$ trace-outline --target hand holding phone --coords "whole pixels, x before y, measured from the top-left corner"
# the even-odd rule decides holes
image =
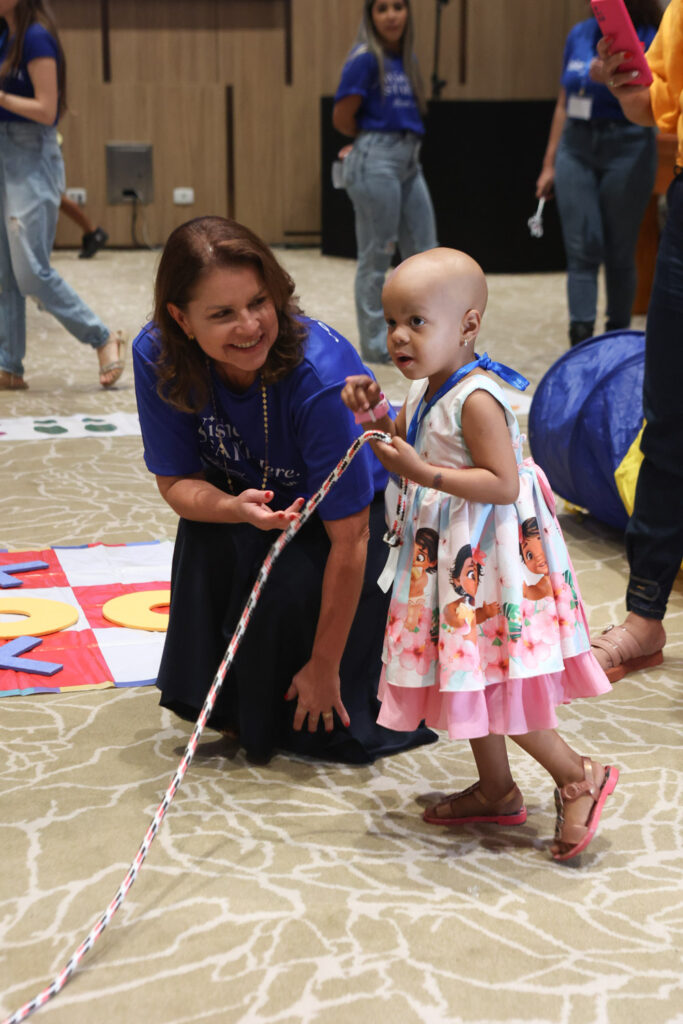
[[[652,75],[643,52],[643,47],[623,0],[591,0],[591,6],[603,36],[613,38],[611,50],[615,53],[622,51],[629,53],[629,58],[618,67],[619,73],[634,71],[639,73],[633,77],[632,84],[639,86],[649,86],[652,81]]]

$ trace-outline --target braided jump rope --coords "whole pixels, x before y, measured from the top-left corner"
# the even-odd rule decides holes
[[[362,446],[369,441],[391,442],[390,436],[382,431],[372,430],[366,432],[356,439],[316,493],[307,502],[299,516],[275,541],[268,552],[248,598],[234,633],[212,683],[182,758],[128,871],[111,902],[54,980],[31,1000],[3,1020],[0,1024],[19,1024],[47,1003],[60,992],[74,973],[84,956],[93,946],[120,907],[136,879],[159,828],[193,758],[200,738],[220,692],[225,678],[276,559],[308,519],[336,481],[340,478]],[[399,507],[397,518],[389,534],[396,537],[398,524],[404,514]]]

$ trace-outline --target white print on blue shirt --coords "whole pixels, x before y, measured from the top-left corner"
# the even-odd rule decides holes
[[[226,469],[223,460],[227,461],[229,471],[237,477],[247,480],[247,475],[238,463],[248,462],[262,473],[265,466],[264,460],[256,457],[252,454],[244,440],[234,426],[222,421],[218,421],[212,416],[201,416],[198,427],[199,440],[205,444],[204,455],[212,464],[221,469]],[[300,484],[301,474],[293,469],[268,465],[268,481],[277,481],[282,487],[295,487]]]
[[[412,87],[404,71],[397,71],[387,70],[384,79],[385,93],[387,96],[402,97],[406,97],[413,101],[413,92]]]
[[[339,337],[330,329],[328,325],[318,320],[312,321],[321,328],[337,343],[339,342]]]
[[[576,59],[571,59],[567,64],[567,72],[583,73],[586,67],[586,62],[582,60]]]

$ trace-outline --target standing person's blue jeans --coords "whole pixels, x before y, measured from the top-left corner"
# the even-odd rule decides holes
[[[653,129],[613,120],[584,121],[568,117],[558,148],[555,161],[555,188],[568,266],[567,288],[570,324],[582,323],[592,328],[596,318],[599,266],[604,262],[607,299],[607,330],[629,327],[636,286],[635,250],[641,222],[653,188],[657,163],[656,143]]]
[[[366,360],[378,362],[387,362],[386,329],[381,302],[382,287],[397,247],[403,259],[438,245],[434,211],[419,159],[421,138],[412,132],[364,132],[358,136],[344,164],[345,185],[354,206],[358,262],[355,284],[355,297],[361,353]]]
[[[626,529],[626,545],[630,568],[630,577],[626,601],[628,610],[645,618],[663,619],[668,598],[683,557],[683,173],[679,173],[669,188],[667,220],[659,245],[655,275],[647,317],[643,408],[646,425],[640,442],[644,457],[638,477],[633,513]]]
[[[55,235],[60,202],[65,186],[64,166],[55,128],[27,122],[0,122],[0,369],[23,378],[23,362],[26,346],[26,297],[31,296],[80,341],[97,349],[107,342],[111,332],[50,265],[50,257]]]

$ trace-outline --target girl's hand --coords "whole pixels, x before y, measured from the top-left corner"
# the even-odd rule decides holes
[[[381,389],[378,383],[370,375],[362,374],[347,377],[341,396],[344,403],[354,413],[366,412],[380,402]]]
[[[293,520],[297,519],[304,504],[304,498],[298,498],[284,511],[273,511],[267,506],[275,494],[271,491],[263,491],[250,488],[236,496],[235,501],[239,509],[241,521],[248,523],[263,531],[275,529],[286,529]]]
[[[339,160],[344,161],[348,157],[353,147],[352,143],[344,146],[339,150],[337,156]]]
[[[372,447],[378,459],[387,470],[396,475],[404,477],[424,486],[430,486],[434,473],[429,464],[422,460],[413,447],[396,434],[390,444],[382,442],[371,442]]]

